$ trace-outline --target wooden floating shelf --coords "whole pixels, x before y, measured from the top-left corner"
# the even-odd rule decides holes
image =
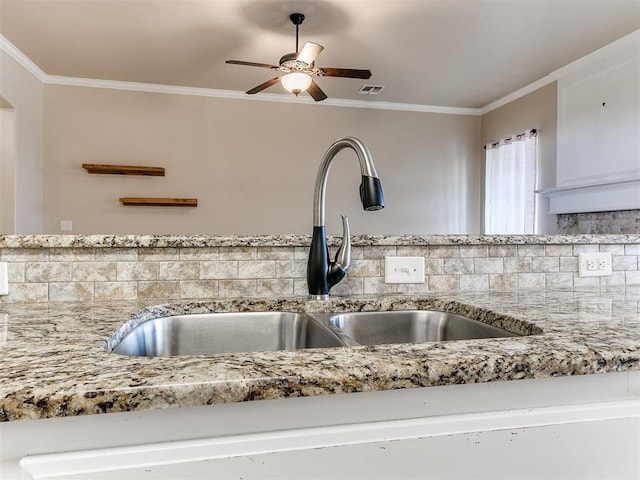
[[[82,164],[82,168],[86,169],[91,174],[107,174],[130,175],[159,176],[165,176],[165,169],[162,167],[136,166],[117,165],[99,164]]]
[[[197,207],[197,198],[157,198],[135,197],[123,197],[118,200],[124,205],[129,206],[165,206],[188,207]]]

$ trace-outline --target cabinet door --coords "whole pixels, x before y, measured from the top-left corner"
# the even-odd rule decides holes
[[[550,198],[550,213],[575,213],[640,209],[640,30],[568,66],[558,77],[558,107],[556,187],[540,191]]]
[[[557,174],[557,186],[584,185],[595,185],[640,178],[640,58],[636,57],[617,64],[600,71],[583,73],[582,78],[559,83],[558,165]]]

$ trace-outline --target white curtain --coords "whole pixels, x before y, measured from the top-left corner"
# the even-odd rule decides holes
[[[490,144],[486,145],[485,206],[484,218],[485,234],[530,234],[535,233],[535,202],[537,143],[537,135],[535,130],[530,130],[522,134]]]

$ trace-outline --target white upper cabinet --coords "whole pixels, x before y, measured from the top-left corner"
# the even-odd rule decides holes
[[[640,30],[567,67],[558,78],[558,118],[556,188],[544,191],[551,198],[551,213],[589,212],[640,208]]]

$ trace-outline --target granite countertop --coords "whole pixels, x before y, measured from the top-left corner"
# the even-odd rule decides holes
[[[640,369],[640,287],[617,287],[613,289],[588,289],[438,294],[421,296],[337,297],[323,303],[302,297],[203,301],[184,301],[154,306],[139,302],[19,304],[0,304],[0,421],[57,417],[293,397],[380,390],[625,371]],[[419,308],[458,312],[515,331],[534,335],[490,339],[361,347],[164,358],[133,358],[105,352],[105,341],[129,319],[129,327],[144,319],[167,314],[241,310],[338,311],[413,309]]]
[[[309,246],[311,239],[310,235],[283,234],[277,235],[144,235],[137,234],[127,235],[100,234],[78,235],[38,234],[40,235],[0,235],[0,248],[112,248],[117,247],[132,248],[196,247],[282,246]],[[537,235],[468,235],[456,234],[424,235],[412,234],[386,235],[355,235],[351,237],[353,245],[359,246],[378,245],[503,245],[552,244],[631,244],[640,243],[640,234],[585,234],[567,235],[559,234]],[[329,245],[340,245],[341,236],[329,235],[327,238]]]

